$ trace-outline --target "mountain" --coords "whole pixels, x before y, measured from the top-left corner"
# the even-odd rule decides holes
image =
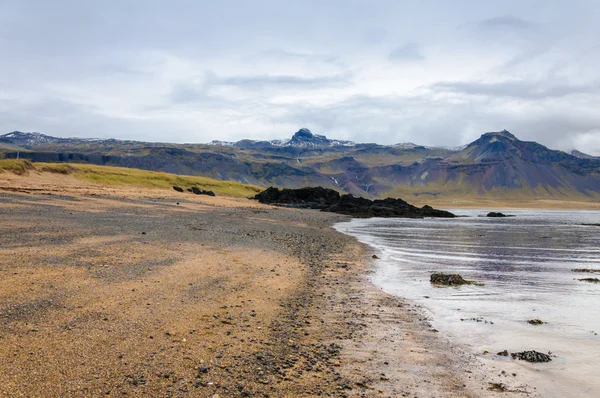
[[[457,148],[429,147],[409,143],[390,145],[333,140],[301,128],[290,139],[270,141],[243,140],[236,142],[214,141],[208,144],[177,144],[95,139],[58,138],[36,133],[14,132],[0,136],[0,156],[14,158],[19,150],[21,157],[36,161],[59,162],[83,162],[137,168],[189,175],[199,175],[260,185],[296,188],[309,185],[318,185],[365,197],[401,196],[414,195],[428,198],[468,196],[558,198],[576,197],[591,198],[600,196],[600,159],[569,154],[553,150],[535,142],[522,141],[506,130],[482,134],[480,138],[466,146]]]
[[[551,150],[541,144],[519,140],[507,130],[499,132],[486,133],[462,150],[443,159],[425,161],[415,165],[412,171],[405,173],[409,179],[420,173],[420,182],[411,184],[426,187],[449,187],[457,193],[466,193],[475,189],[480,196],[495,191],[499,191],[555,197],[567,196],[574,193],[588,196],[600,193],[600,160],[588,159],[581,159],[561,151]]]
[[[26,148],[32,148],[47,144],[71,143],[74,144],[82,142],[92,142],[101,141],[103,140],[93,139],[69,138],[62,138],[54,137],[39,133],[26,133],[18,131],[16,131],[0,136],[0,143],[8,143]]]
[[[327,139],[327,137],[322,135],[312,134],[309,129],[302,128],[290,138],[292,139],[267,141],[243,140],[236,142],[230,142],[214,140],[209,145],[222,146],[226,146],[251,149],[262,149],[270,147],[290,147],[309,148],[324,147],[347,146],[355,146],[356,144],[350,141],[334,140]]]

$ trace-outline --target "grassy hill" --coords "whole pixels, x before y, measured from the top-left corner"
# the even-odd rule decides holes
[[[129,168],[68,163],[33,163],[26,160],[6,159],[0,159],[0,172],[10,172],[20,175],[25,175],[29,173],[57,173],[71,176],[82,181],[103,185],[128,185],[151,188],[172,189],[173,184],[185,188],[193,186],[206,190],[211,190],[218,195],[236,197],[250,197],[261,191],[261,187],[229,181],[221,181],[205,177],[187,176]]]

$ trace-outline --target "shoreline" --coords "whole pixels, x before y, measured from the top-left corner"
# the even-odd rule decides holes
[[[75,183],[54,191],[0,192],[0,211],[3,215],[0,296],[7,305],[0,306],[1,366],[0,393],[34,395],[43,390],[47,396],[109,395],[220,396],[477,396],[498,395],[486,389],[493,380],[466,352],[433,332],[422,309],[409,301],[386,294],[367,279],[375,264],[368,259],[373,250],[331,226],[350,217],[312,211],[275,208],[246,200],[181,196],[174,192],[100,187]]]
[[[516,393],[523,393],[532,397],[538,396],[532,386],[511,386],[506,384],[505,374],[498,372],[492,364],[486,364],[467,348],[449,338],[439,334],[431,325],[432,315],[425,307],[409,299],[387,293],[372,282],[370,276],[376,271],[378,259],[370,259],[371,255],[379,253],[379,249],[366,243],[362,243],[352,237],[361,248],[364,260],[348,283],[354,290],[354,304],[361,309],[357,314],[360,319],[369,319],[351,340],[346,341],[344,355],[349,361],[346,371],[351,374],[362,366],[362,370],[368,369],[368,374],[377,376],[370,380],[369,389],[362,390],[366,396],[447,397],[487,397],[506,396]],[[503,385],[507,390],[501,391],[490,389],[494,385]]]

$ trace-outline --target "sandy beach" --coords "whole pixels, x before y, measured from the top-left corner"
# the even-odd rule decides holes
[[[332,229],[331,224],[348,218],[316,211],[275,208],[245,199],[198,196],[163,190],[95,186],[64,176],[44,173],[25,177],[2,173],[0,181],[0,396],[109,396],[212,397],[247,396],[268,397],[321,396],[459,397],[509,394],[488,391],[489,383],[502,382],[501,375],[483,369],[476,359],[434,332],[424,312],[411,302],[385,294],[368,281],[373,262],[371,249]]]

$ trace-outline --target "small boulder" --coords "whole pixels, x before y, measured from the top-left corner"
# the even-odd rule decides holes
[[[173,186],[173,189],[178,192],[184,192],[184,189],[178,186]]]
[[[487,214],[487,217],[496,217],[494,218],[501,217],[506,217],[506,215],[500,212],[491,212]]]

